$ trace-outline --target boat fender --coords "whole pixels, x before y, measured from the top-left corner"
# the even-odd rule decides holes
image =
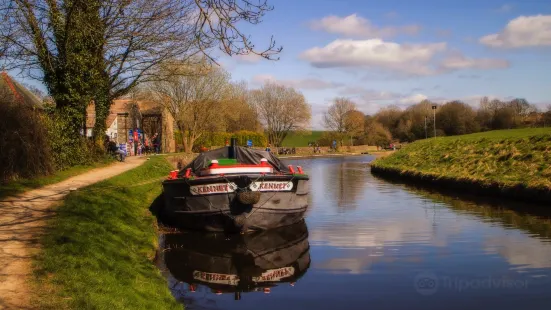
[[[292,165],[289,165],[288,168],[292,175],[293,174],[295,173],[294,169]]]
[[[298,173],[300,174],[304,174],[303,171],[303,170],[301,166],[297,166]]]
[[[243,191],[238,194],[238,198],[240,202],[246,205],[250,205],[258,203],[260,199],[261,193],[257,191]]]

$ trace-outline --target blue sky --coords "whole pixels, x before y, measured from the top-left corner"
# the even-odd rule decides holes
[[[359,110],[367,114],[372,114],[382,107],[394,104],[405,107],[426,98],[439,102],[450,100],[462,100],[476,107],[481,96],[502,98],[521,97],[543,108],[551,102],[551,0],[465,0],[459,1],[443,0],[268,0],[275,10],[267,13],[260,25],[241,25],[244,32],[249,34],[258,48],[266,47],[272,34],[283,50],[278,61],[269,61],[249,56],[232,58],[222,55],[218,61],[231,72],[233,80],[245,80],[251,89],[260,87],[267,79],[300,89],[312,107],[312,128],[320,129],[322,115],[336,95],[350,97],[356,102]],[[27,80],[31,85],[37,82]]]
[[[346,96],[354,99],[362,113],[373,113],[381,107],[396,104],[404,107],[425,98],[441,101],[457,99],[476,105],[482,95],[501,98],[521,97],[542,107],[551,103],[551,0],[528,0],[513,2],[494,0],[475,1],[425,0],[389,0],[385,1],[353,0],[271,0],[274,10],[266,15],[262,24],[244,27],[259,48],[267,45],[271,34],[284,49],[278,61],[268,61],[252,57],[220,58],[221,62],[232,74],[233,80],[246,80],[251,88],[259,87],[263,81],[270,80],[300,89],[313,108],[312,128],[320,128],[321,115],[335,96]]]

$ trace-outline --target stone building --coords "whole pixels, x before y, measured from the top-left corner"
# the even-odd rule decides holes
[[[110,138],[115,140],[118,144],[127,143],[129,140],[129,131],[138,128],[150,139],[156,132],[160,135],[162,144],[161,149],[163,153],[174,152],[176,147],[174,137],[174,120],[165,108],[151,101],[135,100],[128,98],[122,98],[114,101],[110,108],[110,112],[106,120],[106,133]],[[95,121],[95,107],[93,102],[87,107],[87,132],[87,136],[91,136]]]

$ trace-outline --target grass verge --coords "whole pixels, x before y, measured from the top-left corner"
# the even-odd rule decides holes
[[[381,175],[392,175],[396,177],[409,178],[468,189],[476,189],[489,193],[542,202],[551,201],[551,128],[526,129],[493,131],[462,136],[446,137],[418,141],[406,146],[401,150],[387,157],[376,160],[372,165],[372,172]]]
[[[95,168],[105,167],[114,161],[106,159],[90,165],[82,165],[76,166],[60,171],[48,176],[43,176],[31,179],[22,179],[4,184],[0,184],[0,199],[6,197],[15,195],[34,189],[48,185],[57,183],[88,171]]]
[[[307,147],[309,142],[314,142],[318,141],[323,133],[323,131],[312,131],[312,132],[308,134],[304,134],[295,132],[290,132],[283,141],[282,144],[285,147]]]
[[[153,157],[138,168],[115,177],[69,194],[62,205],[56,209],[56,216],[48,223],[45,235],[41,241],[42,250],[35,260],[35,304],[42,309],[183,309],[182,305],[175,301],[168,288],[165,280],[153,262],[157,245],[156,221],[148,209],[151,203],[161,192],[160,181],[133,187],[127,186],[163,177],[173,168],[163,157]]]

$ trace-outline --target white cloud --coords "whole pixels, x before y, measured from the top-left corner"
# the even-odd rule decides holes
[[[340,83],[331,82],[318,79],[314,78],[292,79],[280,80],[271,75],[265,75],[257,75],[252,78],[252,83],[257,85],[261,85],[267,82],[275,83],[289,87],[292,87],[300,89],[318,90],[330,88],[335,88],[344,85]]]
[[[457,55],[450,56],[444,59],[440,64],[442,68],[450,70],[471,69],[491,69],[508,68],[510,65],[509,61],[503,59],[485,58],[470,58],[463,55],[459,53],[455,54]]]
[[[381,38],[392,37],[401,34],[416,35],[422,28],[418,25],[392,26],[382,27],[378,27],[372,24],[369,20],[355,14],[353,14],[345,17],[341,17],[332,15],[311,22],[310,27],[315,30],[320,30],[349,37],[364,38]]]
[[[312,66],[320,68],[382,69],[410,76],[424,76],[440,74],[456,70],[467,69],[489,69],[506,68],[510,65],[507,60],[488,58],[470,58],[457,51],[453,52],[448,51],[446,42],[421,44],[402,44],[375,39],[364,40],[338,39],[323,47],[315,47],[305,51],[300,55],[301,59],[309,61]],[[445,52],[450,54],[445,58],[439,61],[440,56],[446,56]]]
[[[485,36],[479,39],[479,42],[490,47],[501,48],[515,48],[528,47],[551,46],[551,15],[536,15],[534,16],[521,16],[511,20],[501,32]]]
[[[305,51],[301,54],[301,58],[310,62],[313,66],[321,68],[334,67],[378,67],[412,74],[423,75],[429,75],[434,73],[432,68],[427,65],[437,53],[442,52],[446,50],[446,43],[412,44],[401,44],[390,42],[386,42],[380,39],[360,40],[338,39],[323,47],[315,47]]]
[[[513,8],[513,5],[509,4],[506,4],[502,5],[499,9],[498,7],[497,12],[504,13],[510,12]]]
[[[419,103],[424,100],[428,99],[428,97],[426,95],[422,94],[412,94],[414,95],[407,96],[400,99],[399,102],[402,104],[414,104]]]
[[[238,63],[245,64],[254,64],[259,62],[264,58],[256,54],[246,54],[244,55],[236,55],[235,58],[236,59]]]
[[[394,93],[394,92],[374,90],[365,88],[360,86],[350,86],[342,89],[338,94],[345,96],[350,96],[357,95],[364,100],[374,101],[383,100],[390,100],[395,99],[400,97],[400,94]]]

